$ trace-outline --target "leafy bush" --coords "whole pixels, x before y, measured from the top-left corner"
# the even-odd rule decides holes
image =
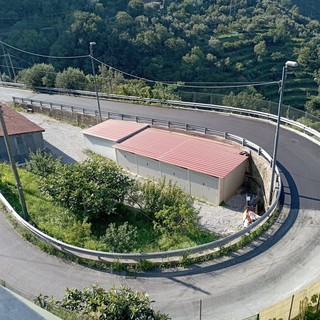
[[[228,106],[245,109],[257,110],[259,105],[260,105],[262,100],[264,100],[264,97],[259,93],[258,93],[254,90],[251,92],[241,92],[237,94],[233,92],[223,98],[223,104]]]
[[[83,90],[86,88],[86,84],[87,80],[85,75],[83,71],[79,69],[70,67],[57,74],[55,82],[55,86],[58,88],[62,88],[78,90]]]
[[[185,192],[175,183],[173,183],[170,179],[167,184],[165,177],[160,182],[148,181],[140,183],[138,181],[137,193],[134,199],[141,210],[151,218],[154,219],[155,217],[155,213],[161,210],[165,207],[174,207],[183,204],[192,208],[193,202],[191,195]]]
[[[179,232],[182,233],[186,233],[194,231],[198,229],[198,211],[193,207],[189,207],[184,204],[179,204],[175,206],[165,206],[160,210],[155,213],[154,229],[158,229],[164,234],[168,233],[168,235]]]
[[[93,159],[82,164],[68,165],[62,164],[59,158],[54,160],[51,155],[36,152],[32,157],[32,161],[28,168],[33,172],[19,169],[23,186],[29,214],[34,225],[47,234],[67,243],[89,249],[106,251],[123,252],[153,252],[163,250],[169,250],[192,246],[214,240],[216,237],[208,232],[199,230],[197,212],[193,207],[193,200],[191,196],[183,191],[170,181],[138,183],[133,184],[131,179],[126,178],[121,171],[106,159],[92,154]],[[2,165],[0,169],[0,188],[5,191],[5,196],[18,212],[20,207],[13,176],[8,165]],[[82,209],[87,203],[80,203],[87,201],[94,204],[95,198],[102,197],[101,201],[113,201],[115,215],[110,216],[102,205],[101,215],[90,215],[88,211],[82,213]],[[111,186],[106,193],[98,193],[100,186],[95,184],[102,183],[101,190],[104,191],[104,185]],[[127,205],[130,194],[131,205],[139,204],[140,210]],[[73,206],[66,206],[67,201],[80,201]],[[109,170],[111,170],[110,185],[107,178]],[[116,189],[116,197],[113,199],[112,188]],[[92,186],[91,199],[88,195]],[[142,190],[138,188],[143,186]]]
[[[45,152],[40,151],[42,150],[38,150],[35,152],[31,152],[29,156],[30,160],[30,161],[26,168],[28,170],[41,177],[45,177],[56,172],[59,172],[59,167],[61,167],[62,163],[62,158],[60,157],[54,160],[52,154]]]
[[[77,215],[80,220],[86,220],[91,221],[117,212],[117,210],[123,202],[128,189],[133,181],[127,176],[117,167],[115,163],[102,157],[96,156],[83,162],[70,165],[64,164],[45,155],[43,158],[38,154],[33,157],[32,170],[40,172],[43,178],[39,180],[41,190],[51,197],[55,203],[65,207],[69,209]],[[47,169],[49,170],[49,175],[44,172]]]
[[[126,222],[121,225],[117,226],[113,223],[110,224],[106,230],[105,235],[100,239],[107,245],[108,251],[115,252],[132,252],[134,248],[137,244],[137,237],[138,235],[137,228],[133,226],[128,224],[128,222]]]
[[[54,87],[54,86],[56,75],[54,67],[50,64],[49,64],[39,63],[41,64],[36,64],[34,65],[30,68],[23,70],[19,73],[20,80],[28,86],[33,89],[37,87]]]
[[[102,320],[106,319],[111,320],[125,320],[129,319],[142,320],[170,320],[169,316],[158,312],[155,312],[151,306],[152,301],[145,292],[134,292],[131,288],[122,287],[118,289],[114,287],[107,291],[99,285],[93,285],[89,288],[85,288],[81,290],[67,288],[66,293],[60,301],[41,295],[37,299],[36,303],[48,310],[53,312],[56,310],[66,310],[79,315],[79,318],[84,319]]]

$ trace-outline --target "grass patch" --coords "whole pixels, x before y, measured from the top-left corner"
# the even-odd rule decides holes
[[[132,252],[134,253],[143,252],[145,253],[172,250],[195,246],[215,240],[218,237],[206,231],[196,230],[191,233],[169,235],[160,233],[154,229],[152,221],[145,216],[138,210],[124,206],[121,209],[121,214],[115,216],[109,215],[102,219],[89,223],[85,221],[79,221],[72,211],[54,204],[50,199],[43,196],[39,189],[37,176],[32,173],[20,168],[19,173],[30,218],[30,222],[40,230],[53,237],[69,244],[89,249],[105,251],[109,251],[106,244],[100,239],[105,233],[108,226],[112,223],[120,225],[126,221],[137,229],[137,243]],[[21,209],[11,169],[8,165],[0,164],[0,187],[4,195],[17,212],[21,212]]]
[[[253,232],[246,235],[237,243],[227,247],[222,247],[215,252],[204,256],[193,258],[187,253],[184,254],[178,262],[166,262],[154,263],[146,260],[142,260],[133,265],[125,264],[118,260],[115,260],[111,262],[101,262],[88,260],[76,257],[60,251],[35,237],[33,234],[21,226],[9,214],[8,217],[15,229],[26,239],[31,243],[35,245],[45,252],[63,259],[67,259],[82,265],[101,270],[106,270],[110,272],[127,272],[128,275],[140,272],[144,272],[153,269],[163,269],[179,267],[187,267],[193,264],[213,260],[238,250],[248,244],[261,235],[272,225],[277,215],[275,213],[267,222]],[[165,247],[178,247],[182,244],[188,245],[192,240],[196,243],[205,243],[214,240],[212,235],[200,230],[198,232],[191,235],[178,237],[178,236],[159,239],[159,242]],[[0,165],[0,186],[1,190],[4,190],[3,177],[4,177],[3,173],[9,169],[5,165],[5,171],[2,165]],[[149,229],[146,229],[141,237],[149,239],[147,234]],[[18,199],[12,191],[11,197],[16,203]],[[10,192],[8,187],[5,196],[7,197]]]

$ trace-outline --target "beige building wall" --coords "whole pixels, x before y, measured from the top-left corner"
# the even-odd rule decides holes
[[[190,187],[190,191],[191,195],[202,199],[217,205],[219,204],[219,179],[217,178],[200,173],[192,171],[189,171]]]
[[[86,148],[94,152],[110,159],[114,161],[116,161],[116,150],[112,147],[115,143],[114,141],[108,140],[93,136],[85,135],[84,133],[84,143]]]
[[[244,181],[245,174],[247,170],[249,164],[248,160],[241,164],[231,172],[223,179],[221,179],[220,188],[220,196],[219,203],[226,200],[231,197],[242,184]]]
[[[165,176],[169,180],[175,183],[191,195],[209,202],[215,205],[219,205],[221,202],[226,200],[236,192],[243,182],[248,163],[247,161],[240,165],[224,179],[221,179],[201,173],[193,171],[180,167],[161,162],[156,160],[141,156],[122,150],[117,150],[117,163],[126,170],[142,177],[149,178],[153,180],[160,180]]]
[[[160,163],[160,167],[162,176],[166,176],[169,181],[170,178],[172,182],[176,183],[185,191],[190,193],[190,187],[188,174],[188,170],[184,168],[164,163]]]
[[[161,175],[159,161],[155,160],[145,157],[137,155],[136,154],[137,168],[137,174],[143,177],[147,177],[154,180],[160,180],[162,176]]]
[[[121,167],[128,171],[133,173],[138,174],[138,169],[137,165],[136,156],[135,154],[125,151],[120,150],[116,150],[116,152],[117,164]]]

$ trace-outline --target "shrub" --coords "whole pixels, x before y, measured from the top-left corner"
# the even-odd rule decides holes
[[[81,290],[67,288],[66,292],[61,301],[56,301],[56,300],[43,295],[39,296],[36,302],[42,307],[51,311],[61,311],[65,310],[78,315],[82,319],[98,319],[102,320],[106,319],[111,320],[132,319],[141,320],[170,320],[169,316],[158,312],[154,311],[150,304],[153,303],[145,292],[134,292],[131,288],[122,287],[118,289],[114,287],[107,291],[103,288],[97,285],[94,285],[89,288],[85,288]]]
[[[167,184],[165,177],[159,182],[149,181],[142,183],[138,183],[137,193],[135,200],[140,209],[152,219],[154,219],[155,213],[161,210],[165,207],[174,207],[183,204],[192,208],[193,202],[191,195],[183,191],[176,183],[172,183],[171,179]]]
[[[35,152],[31,152],[30,155],[30,161],[28,165],[26,167],[27,170],[41,177],[45,177],[56,172],[59,172],[59,168],[62,164],[62,158],[60,157],[56,159],[53,158],[52,154],[45,152],[40,151],[42,150],[38,150]]]
[[[62,164],[49,159],[47,167],[39,164],[47,161],[37,154],[38,161],[33,170],[44,171],[48,168],[49,174],[43,173],[40,182],[41,190],[51,197],[54,202],[69,209],[76,214],[79,219],[91,221],[99,219],[104,216],[116,213],[118,209],[123,202],[128,189],[133,181],[127,176],[110,160],[97,156],[83,162],[74,164]]]
[[[189,207],[184,204],[179,204],[175,206],[165,206],[160,210],[155,213],[154,229],[160,229],[161,233],[170,235],[171,234],[179,232],[180,233],[185,233],[192,232],[198,229],[198,220],[199,222],[198,214],[198,210],[192,207]]]
[[[101,241],[103,241],[111,252],[128,252],[132,251],[137,244],[137,239],[138,235],[137,228],[133,226],[128,224],[128,222],[126,222],[121,225],[117,226],[112,222],[106,230],[105,235],[101,237]]]

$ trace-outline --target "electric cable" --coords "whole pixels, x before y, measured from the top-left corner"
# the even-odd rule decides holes
[[[24,50],[18,48],[8,44],[0,40],[0,43],[7,47],[9,47],[20,52],[31,55],[41,57],[53,59],[72,59],[85,58],[89,57],[89,55],[71,56],[55,56],[45,55],[34,53]]]
[[[89,55],[71,56],[55,56],[45,55],[34,53],[24,50],[18,48],[8,44],[0,40],[0,43],[5,46],[23,53],[35,56],[53,59],[72,59],[91,58],[95,61],[109,68],[110,69],[120,73],[129,77],[144,81],[148,83],[157,83],[161,84],[166,85],[174,84],[180,87],[188,88],[211,89],[224,89],[237,88],[250,87],[270,85],[278,83],[278,81],[260,82],[245,82],[232,84],[232,82],[226,84],[222,82],[217,82],[221,85],[190,85],[186,84],[182,81],[175,81],[177,82],[169,81],[165,81],[153,80],[138,76],[132,74],[121,70],[111,66],[96,58]],[[196,82],[186,82],[189,83],[198,83]],[[207,82],[198,82],[200,84]]]

